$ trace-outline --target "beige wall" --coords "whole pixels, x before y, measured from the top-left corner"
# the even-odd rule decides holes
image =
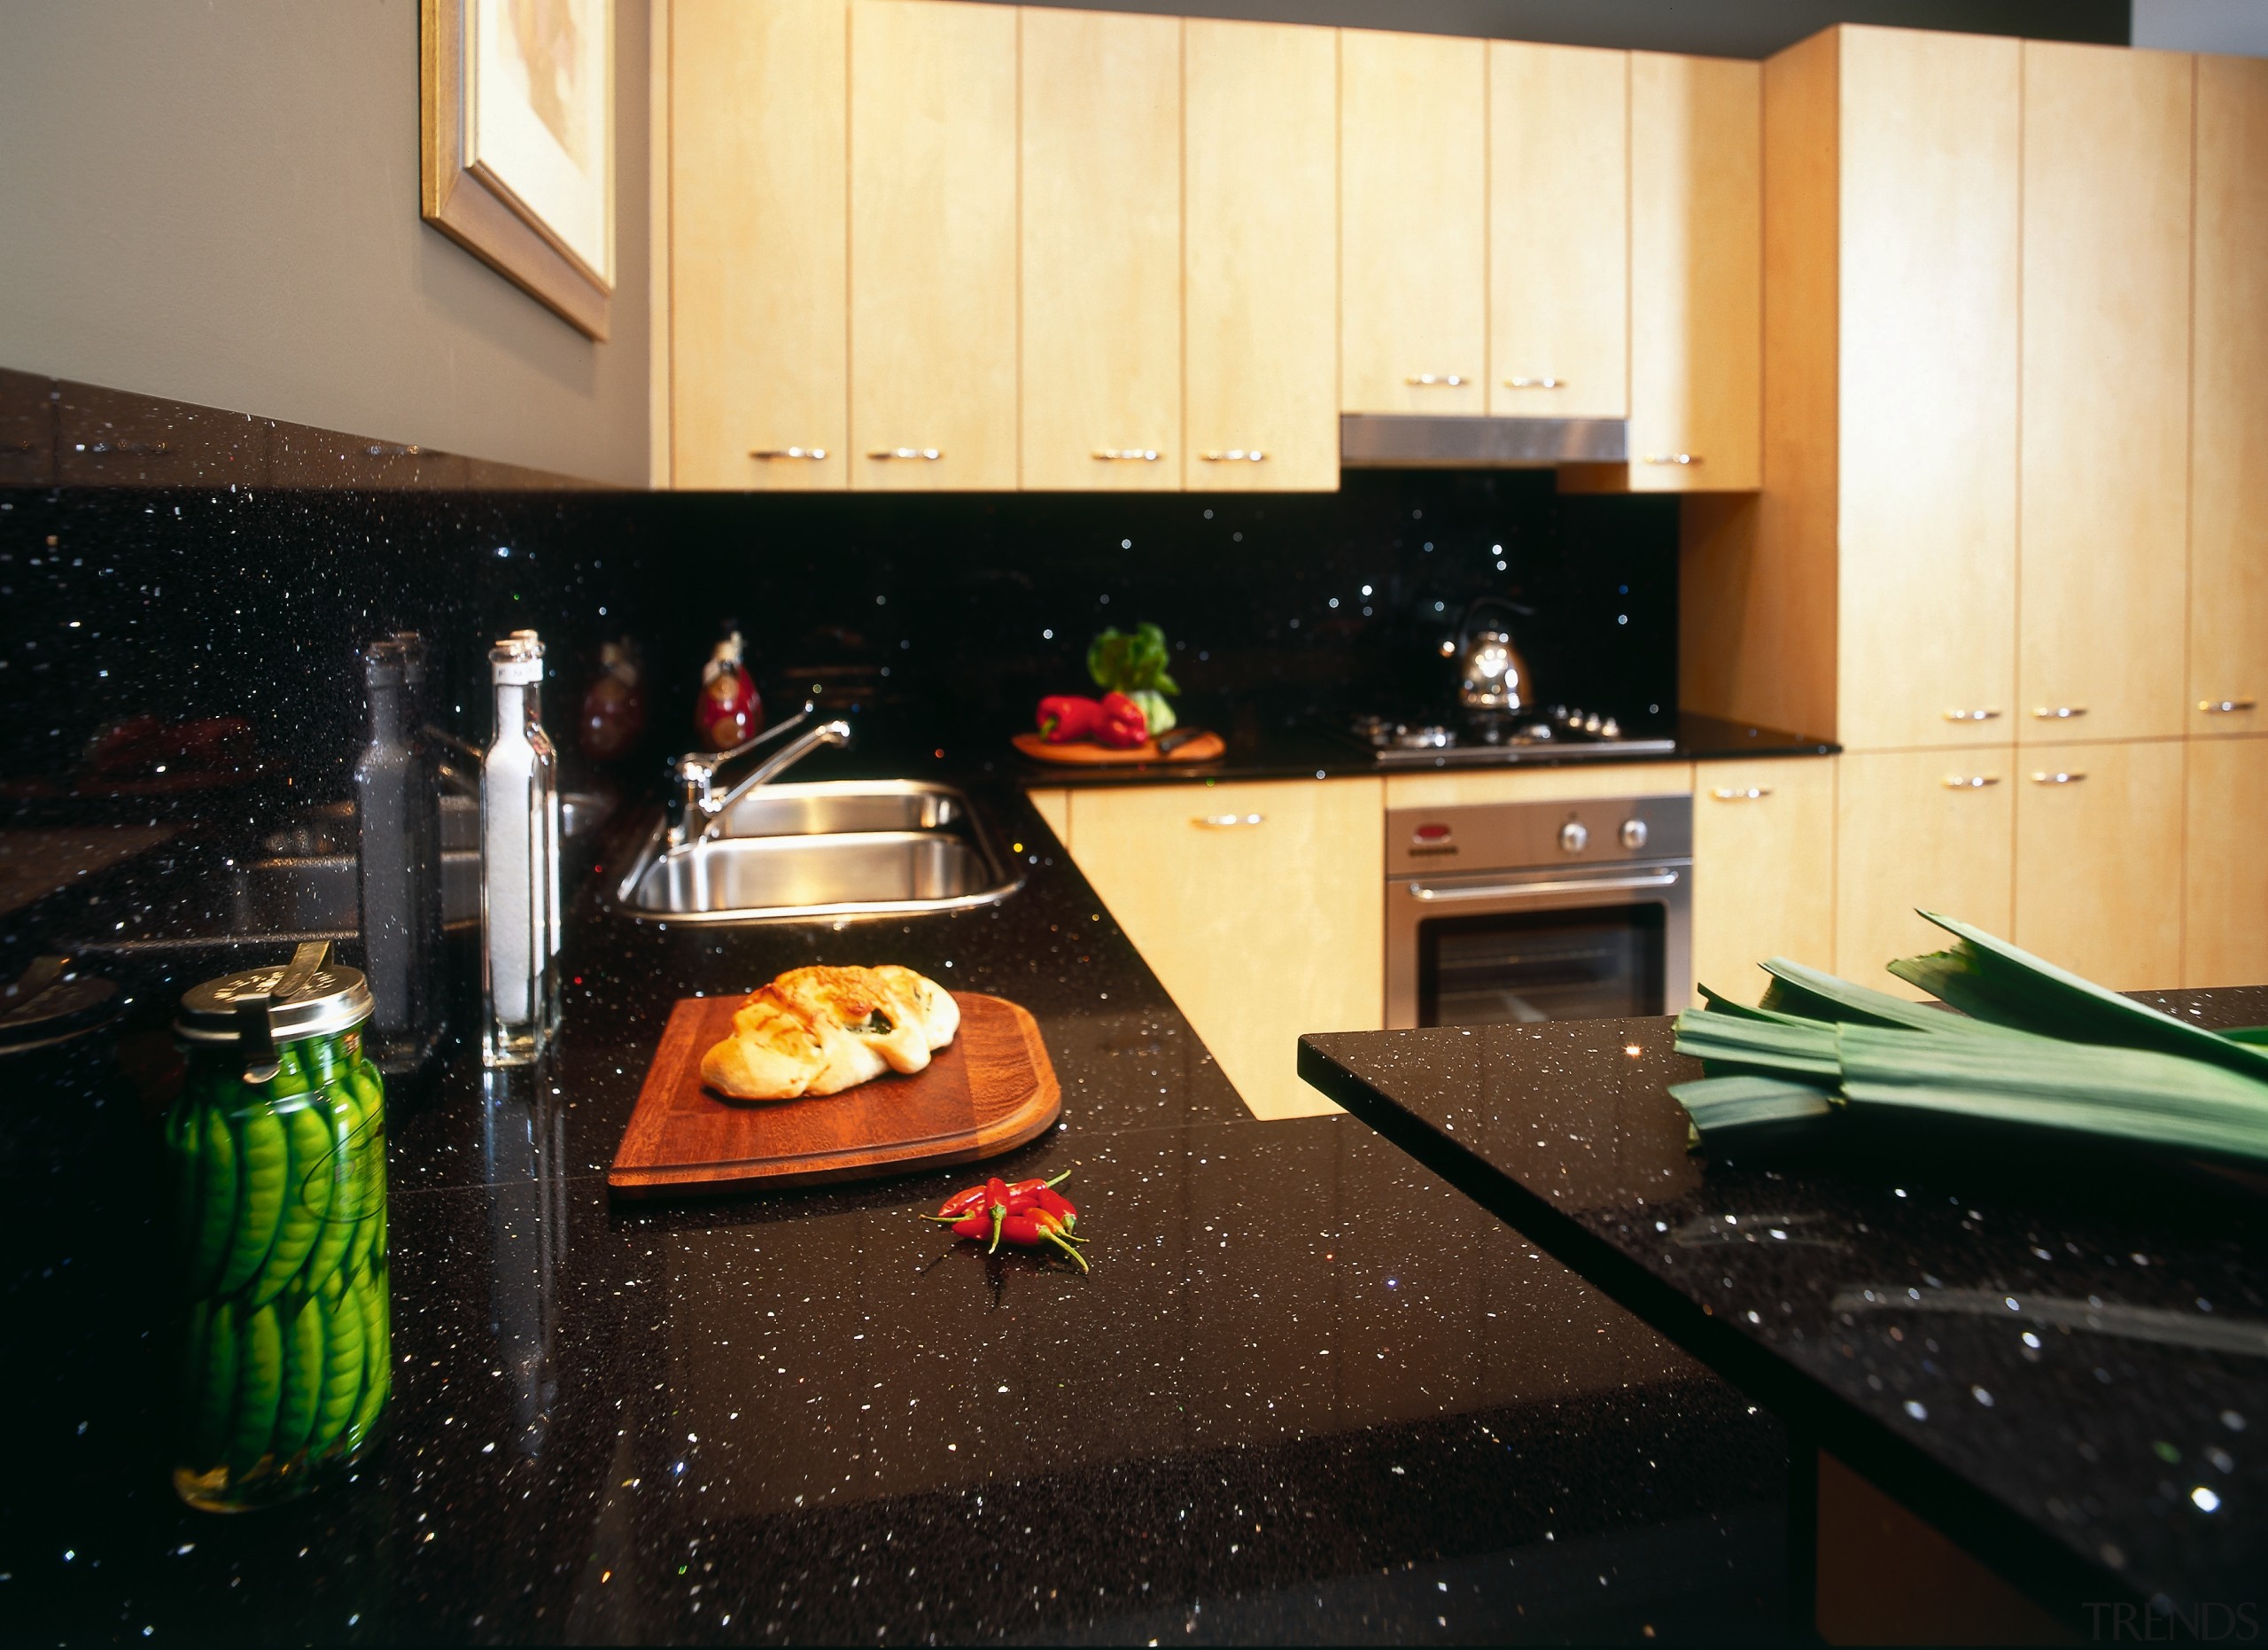
[[[12,1],[0,11],[0,366],[604,480],[642,485],[648,466],[647,3],[617,0],[617,285],[610,343],[594,344],[419,219],[419,31],[417,0]]]

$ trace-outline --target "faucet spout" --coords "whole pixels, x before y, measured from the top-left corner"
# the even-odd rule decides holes
[[[719,798],[712,801],[703,809],[710,816],[699,837],[701,841],[711,840],[721,833],[723,815],[742,797],[758,786],[771,781],[821,746],[845,747],[851,742],[852,729],[846,720],[837,719],[809,727],[766,757],[758,766]]]
[[[821,745],[847,746],[853,734],[849,722],[839,719],[807,727],[816,707],[807,702],[801,712],[727,751],[685,755],[672,765],[664,835],[667,849],[675,852],[719,836],[723,813],[750,790],[774,778]],[[750,774],[720,797],[715,791],[716,774],[724,766],[800,727],[803,731],[776,747]]]

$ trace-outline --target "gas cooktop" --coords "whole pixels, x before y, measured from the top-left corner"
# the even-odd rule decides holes
[[[1510,765],[1522,762],[1670,753],[1676,748],[1674,738],[1626,735],[1615,718],[1560,705],[1538,713],[1472,718],[1458,723],[1410,723],[1379,715],[1357,716],[1351,727],[1352,738],[1372,752],[1382,767],[1463,767]]]

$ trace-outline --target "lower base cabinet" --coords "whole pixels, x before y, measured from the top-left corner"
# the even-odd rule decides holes
[[[1379,779],[1357,777],[1322,781],[1083,789],[1068,791],[1068,852],[1253,1112],[1262,1119],[1315,1115],[1339,1109],[1296,1075],[1296,1039],[1302,1032],[1379,1029],[1383,1012],[1383,788]]]
[[[1698,763],[1695,771],[1693,925],[1695,1002],[1700,985],[1753,1005],[1770,981],[1758,965],[1767,958],[1781,955],[1825,969],[1835,966],[1835,904],[1836,759],[1829,758]]]
[[[2194,988],[2268,983],[2268,854],[2260,850],[2261,824],[2268,816],[2268,736],[2191,739],[2186,748],[2185,909],[2182,984]]]
[[[2016,752],[2014,944],[2114,991],[2162,988],[2182,981],[2184,749],[2180,740],[2031,745]]]
[[[1917,907],[1951,915],[2000,935],[2010,934],[2015,845],[2015,751],[2007,746],[1965,751],[1848,753],[1837,759],[1835,972],[1847,979],[1915,1000],[1923,994],[1884,971],[1892,959],[1944,948],[1951,937],[1915,915]]]

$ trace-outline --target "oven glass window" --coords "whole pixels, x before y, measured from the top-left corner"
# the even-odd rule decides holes
[[[1530,912],[1433,920],[1420,923],[1418,936],[1418,1023],[1422,1025],[1457,1025],[1658,1015],[1663,1011],[1666,908],[1657,903],[1597,909]]]

